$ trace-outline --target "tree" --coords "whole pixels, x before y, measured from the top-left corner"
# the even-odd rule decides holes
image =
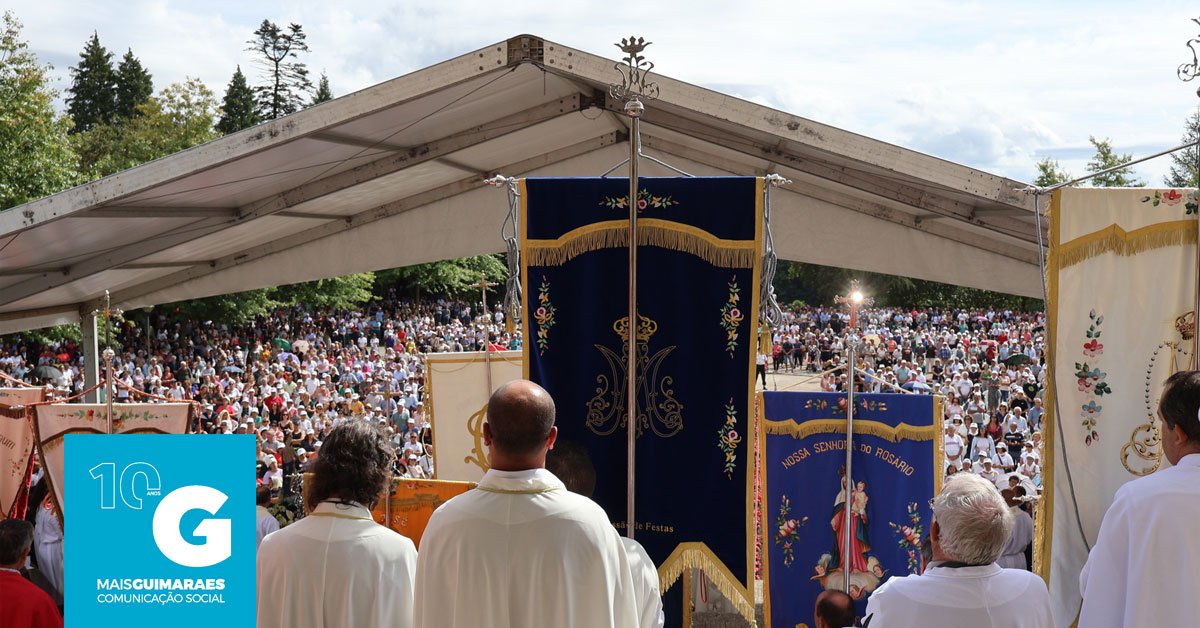
[[[374,273],[366,272],[339,277],[277,287],[271,296],[284,305],[295,305],[336,310],[347,310],[356,309],[373,297],[372,291],[375,281]]]
[[[1070,174],[1061,168],[1059,162],[1048,157],[1037,162],[1036,167],[1039,174],[1032,184],[1038,187],[1048,187],[1069,181],[1073,178]]]
[[[313,89],[306,65],[298,60],[300,52],[310,52],[301,24],[291,23],[285,31],[269,20],[264,20],[254,34],[255,38],[248,40],[249,50],[262,56],[254,62],[262,69],[262,83],[256,87],[259,114],[263,119],[272,120],[295,112],[303,107],[307,96]]]
[[[328,79],[325,73],[322,71],[311,105],[314,105],[329,101],[334,98],[330,88]]]
[[[503,283],[507,275],[507,267],[501,256],[497,254],[441,261],[382,271],[377,274],[378,283],[384,285],[393,284],[407,288],[419,294],[455,297],[477,294],[479,289],[477,285],[482,275],[490,282]]]
[[[227,87],[222,103],[220,119],[216,126],[217,131],[227,135],[253,126],[262,121],[257,112],[254,92],[249,86],[244,75],[241,71],[239,64]]]
[[[70,69],[73,79],[67,99],[67,112],[75,124],[74,133],[86,131],[96,125],[112,122],[116,116],[116,73],[112,64],[112,54],[103,47],[98,39],[98,35],[95,31],[81,52],[79,65]]]
[[[129,118],[139,115],[137,107],[147,102],[154,92],[153,87],[152,76],[142,65],[130,49],[125,53],[117,67],[115,79],[115,115],[120,118]]]
[[[55,112],[53,102],[57,94],[49,85],[47,73],[51,66],[39,64],[36,55],[28,51],[28,46],[20,37],[22,25],[11,12],[5,12],[0,23],[0,209],[4,209],[57,192],[76,183],[78,179],[75,169],[76,158],[68,137],[72,121]]]
[[[1171,187],[1197,187],[1197,169],[1200,165],[1200,148],[1194,145],[1170,155],[1172,162],[1168,173],[1164,178],[1164,183]],[[1195,142],[1200,139],[1200,110],[1190,116],[1186,123],[1186,129],[1181,143]]]
[[[172,84],[137,108],[139,115],[120,123],[98,125],[89,131],[75,135],[75,143],[80,159],[80,170],[91,177],[105,176],[188,148],[215,138],[216,99],[213,93],[197,79],[189,79],[184,83]]]
[[[1132,160],[1131,154],[1119,155],[1115,153],[1108,138],[1099,141],[1093,136],[1089,136],[1090,143],[1095,147],[1096,153],[1086,165],[1086,172],[1095,173],[1124,164]],[[1137,187],[1144,186],[1145,182],[1139,179],[1133,172],[1132,168],[1122,168],[1090,179],[1091,186],[1100,187]]]

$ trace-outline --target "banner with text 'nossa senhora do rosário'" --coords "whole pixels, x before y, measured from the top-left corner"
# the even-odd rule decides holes
[[[870,594],[890,577],[919,573],[923,567],[920,544],[927,535],[931,517],[929,502],[941,485],[940,454],[937,438],[941,421],[940,398],[926,395],[855,394],[853,461],[846,474],[846,393],[768,392],[764,396],[763,570],[766,583],[765,614],[768,626],[794,626],[811,620],[816,596],[825,589],[842,589],[847,567],[851,575],[851,591],[861,615]],[[850,507],[850,564],[843,565],[845,512]],[[854,487],[849,503],[845,495],[847,485]]]
[[[629,179],[530,179],[522,181],[522,258],[526,373],[529,378],[545,387],[556,401],[559,438],[587,446],[598,472],[595,498],[621,531],[625,528],[627,489],[627,338],[636,334],[636,537],[656,563],[664,592],[689,568],[701,567],[745,617],[753,618],[752,471],[748,434],[753,405],[764,180],[751,177],[719,178],[641,178],[638,196],[638,320],[631,323],[628,310]]]

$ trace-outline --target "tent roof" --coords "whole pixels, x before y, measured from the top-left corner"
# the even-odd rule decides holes
[[[0,213],[0,333],[70,322],[95,309],[106,288],[123,309],[503,250],[500,227],[507,209],[504,193],[481,183],[486,176],[596,176],[628,157],[628,121],[606,87],[619,79],[613,61],[524,34],[334,100]],[[656,74],[661,97],[648,103],[641,127],[644,153],[697,175],[778,173],[793,181],[773,194],[773,229],[780,258],[895,274],[1029,296],[1041,296],[1032,200],[1021,183],[882,142]],[[675,173],[646,159],[642,176],[670,176]]]

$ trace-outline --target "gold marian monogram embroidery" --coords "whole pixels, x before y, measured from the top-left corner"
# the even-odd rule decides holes
[[[682,405],[674,396],[672,375],[659,376],[659,372],[666,357],[676,349],[674,345],[663,348],[650,356],[649,349],[650,338],[657,332],[658,322],[639,314],[636,335],[637,356],[636,360],[638,413],[636,419],[639,438],[647,429],[664,438],[670,438],[683,429]],[[621,355],[600,344],[593,345],[605,358],[609,365],[609,374],[596,375],[596,394],[588,403],[585,424],[590,431],[601,436],[607,436],[626,426],[628,422],[625,390],[615,384],[626,380],[629,350],[628,341],[630,330],[629,317],[624,317],[613,324],[613,330],[622,340]]]

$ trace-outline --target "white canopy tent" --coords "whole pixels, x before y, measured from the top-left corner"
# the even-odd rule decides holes
[[[500,227],[507,210],[504,192],[482,184],[487,176],[596,176],[628,156],[628,126],[619,103],[607,96],[607,83],[620,81],[612,61],[526,34],[153,162],[0,213],[0,334],[81,320],[97,308],[105,289],[111,290],[114,305],[125,309],[503,250]],[[779,258],[909,276],[1027,296],[1042,296],[1033,201],[1024,184],[831,127],[656,74],[661,98],[649,103],[641,125],[644,151],[696,175],[778,173],[794,181],[773,193],[773,226]],[[672,171],[645,160],[642,176],[674,176]]]

